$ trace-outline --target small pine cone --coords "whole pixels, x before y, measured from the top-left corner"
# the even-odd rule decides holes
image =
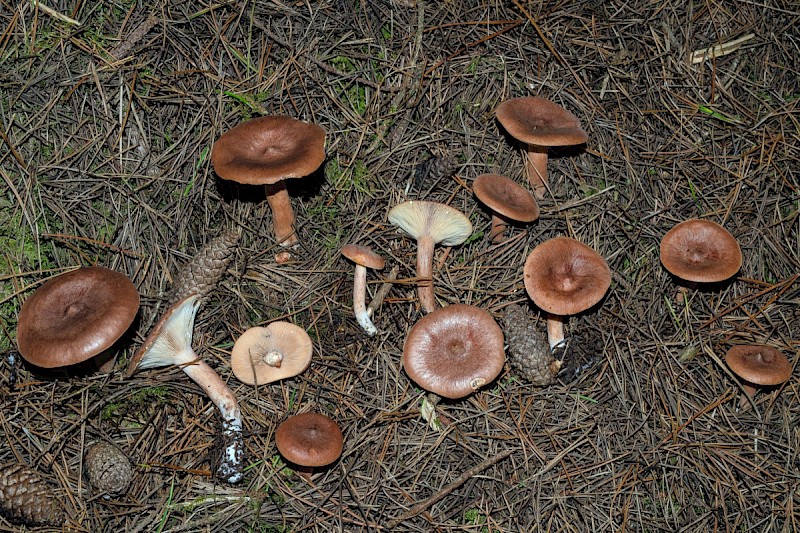
[[[119,448],[107,442],[100,441],[92,445],[86,452],[84,462],[86,474],[94,490],[102,494],[105,499],[125,493],[130,485],[133,473],[131,464],[128,458]]]
[[[33,526],[43,525],[56,526],[62,525],[65,519],[65,513],[52,489],[37,472],[22,464],[14,463],[0,467],[0,513],[13,522]]]
[[[198,293],[203,300],[215,288],[233,258],[233,254],[240,239],[241,235],[238,231],[229,230],[212,240],[198,251],[194,257],[184,264],[176,276],[168,301],[172,303],[182,300]]]
[[[445,157],[433,157],[419,164],[415,168],[414,184],[417,189],[433,186],[436,182],[442,178],[450,176],[454,173],[458,165],[457,160],[450,155]]]
[[[562,362],[555,360],[543,335],[537,329],[534,323],[530,320],[522,307],[518,305],[509,305],[505,310],[503,321],[508,347],[509,360],[512,366],[520,372],[535,385],[544,386],[554,383]]]

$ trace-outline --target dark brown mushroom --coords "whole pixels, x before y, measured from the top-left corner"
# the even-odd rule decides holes
[[[764,345],[734,345],[726,352],[726,362],[732,371],[743,380],[742,386],[746,396],[741,399],[740,406],[744,406],[748,398],[752,399],[755,395],[758,386],[773,386],[786,382],[792,375],[792,365],[784,354],[776,348]]]
[[[504,176],[495,174],[485,174],[477,177],[473,184],[473,194],[492,211],[492,223],[489,237],[494,244],[503,241],[503,234],[512,221],[521,222],[531,222],[537,219],[540,213],[539,207],[532,195],[525,189],[512,180]]]
[[[309,412],[291,416],[279,425],[275,434],[276,446],[284,459],[299,466],[312,468],[325,466],[335,461],[341,456],[343,449],[343,435],[337,423],[326,416],[321,414]]]
[[[665,234],[660,243],[660,259],[665,268],[674,275],[686,281],[698,283],[712,283],[727,280],[738,272],[742,264],[742,254],[738,242],[727,230],[715,222],[699,219],[690,219],[676,225]]]

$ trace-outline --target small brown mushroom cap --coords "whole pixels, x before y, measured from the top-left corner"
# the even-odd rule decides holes
[[[110,347],[125,333],[139,311],[139,293],[127,276],[104,267],[93,266],[79,268],[53,278],[44,283],[24,302],[19,315],[17,338],[20,353],[28,362],[43,368],[53,368],[75,364],[89,359]]]
[[[784,354],[775,348],[763,345],[737,345],[730,348],[726,354],[726,362],[733,372],[747,382],[757,385],[767,386],[780,384],[788,380],[792,373],[792,366]]]
[[[738,272],[742,264],[742,254],[738,242],[725,228],[711,221],[699,219],[690,219],[676,225],[665,234],[660,243],[660,259],[665,268],[677,277],[691,282],[708,283],[723,281],[732,277]]]
[[[498,376],[505,362],[503,331],[488,312],[475,306],[463,304],[453,304],[435,310],[422,318],[408,331],[403,350],[403,366],[410,378],[422,388],[444,397],[454,399],[465,397]]]
[[[445,204],[420,200],[404,201],[394,206],[388,213],[388,221],[399,227],[415,239],[427,236],[431,237],[434,242],[447,246],[454,246],[462,243],[472,234],[472,225],[468,218],[458,210]]]
[[[217,174],[224,179],[252,185],[263,185],[275,183],[286,178],[297,178],[311,174],[321,165],[325,158],[324,148],[325,132],[319,125],[303,121],[287,116],[264,116],[237,125],[221,135],[213,145],[211,157],[212,164]]]
[[[337,423],[326,416],[316,413],[309,413],[295,415],[290,417],[279,425],[275,433],[276,446],[283,457],[289,462],[306,467],[319,467],[327,465],[335,461],[341,456],[343,449],[343,435]]]
[[[524,268],[524,284],[527,292],[536,305],[543,310],[554,315],[572,315],[587,310],[601,300],[610,286],[611,272],[605,260],[592,248],[574,239],[566,237],[556,237],[540,244],[533,250],[527,259]]]
[[[374,269],[380,270],[384,268],[385,264],[385,260],[378,254],[373,251],[368,247],[362,245],[352,244],[347,244],[341,248],[342,255],[359,265]]]
[[[261,385],[298,375],[309,366],[313,351],[312,341],[304,329],[288,322],[274,322],[265,327],[254,327],[247,330],[237,339],[231,352],[231,367],[234,374],[241,382],[251,385]]]
[[[567,146],[585,143],[589,137],[581,127],[577,117],[559,105],[549,100],[538,97],[522,97],[507,100],[501,103],[496,110],[496,117],[509,134],[520,141],[541,146]]]
[[[531,222],[537,219],[540,214],[539,207],[532,195],[526,189],[507,177],[495,174],[485,174],[477,177],[473,184],[473,191],[477,198],[493,211],[508,219],[523,222]]]

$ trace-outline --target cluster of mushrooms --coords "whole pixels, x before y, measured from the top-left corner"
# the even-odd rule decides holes
[[[403,367],[413,381],[435,396],[433,403],[423,403],[422,414],[434,425],[436,396],[459,400],[495,380],[505,364],[504,332],[487,311],[466,303],[438,307],[433,286],[434,246],[457,246],[473,234],[472,224],[463,213],[443,203],[411,199],[391,207],[387,220],[417,242],[416,279],[419,306],[425,315],[409,329],[403,348]],[[101,266],[79,268],[48,280],[25,301],[20,312],[17,335],[20,354],[31,364],[45,368],[61,367],[91,359],[108,372],[114,365],[112,345],[126,332],[139,311],[139,293],[127,277]],[[280,247],[275,262],[288,262],[298,242],[293,211],[284,180],[309,175],[323,164],[325,133],[320,126],[285,116],[266,116],[243,123],[222,134],[214,145],[211,158],[215,172],[223,179],[264,187],[272,213],[275,238]],[[489,238],[492,243],[502,243],[508,227],[534,221],[540,216],[536,197],[542,199],[548,190],[547,171],[548,147],[582,144],[588,139],[577,118],[557,104],[534,96],[503,101],[495,115],[507,132],[527,145],[527,175],[534,194],[505,176],[485,173],[474,180],[473,193],[493,213]],[[192,350],[195,315],[208,292],[208,285],[192,281],[173,293],[170,304],[128,364],[127,377],[137,371],[176,364],[206,392],[221,413],[225,450],[217,468],[218,478],[229,483],[240,482],[245,461],[240,410],[234,394],[218,374]],[[555,382],[565,346],[564,323],[567,317],[588,311],[600,303],[610,286],[612,274],[604,258],[587,245],[569,237],[557,237],[536,245],[525,262],[522,278],[528,295],[546,317],[550,373],[538,385]],[[663,267],[688,283],[712,283],[730,279],[741,268],[742,258],[738,243],[723,227],[705,220],[691,220],[678,224],[663,237],[660,250]],[[245,330],[231,350],[231,371],[240,382],[257,387],[299,374],[310,365],[313,344],[303,328],[286,321]],[[342,454],[343,436],[337,424],[323,414],[303,413],[283,421],[276,433],[276,446],[288,462],[309,468],[330,464]],[[774,348],[734,346],[728,354],[728,364],[743,380],[748,395],[754,385],[774,385],[787,379],[792,369],[786,357]],[[378,333],[366,301],[367,268],[381,270],[386,261],[366,246],[348,243],[340,252],[355,264],[353,309],[358,323],[369,337]],[[201,273],[213,256],[202,255],[189,267]]]

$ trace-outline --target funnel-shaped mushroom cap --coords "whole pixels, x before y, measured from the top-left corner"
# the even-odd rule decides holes
[[[532,195],[524,188],[512,180],[502,175],[490,174],[485,174],[477,177],[473,184],[473,191],[477,198],[493,211],[508,219],[523,222],[531,222],[537,219],[540,213],[539,207]]]
[[[399,227],[413,238],[418,239],[424,236],[429,236],[437,243],[447,246],[454,246],[462,243],[472,234],[472,225],[468,218],[458,210],[442,203],[426,201],[406,201],[395,206],[389,211],[388,218],[389,222]]]
[[[588,138],[587,133],[581,128],[579,120],[571,113],[554,102],[538,97],[522,97],[508,100],[501,103],[496,110],[496,117],[510,135],[523,142],[543,146],[566,146],[580,144],[586,142]]]
[[[676,225],[665,234],[660,245],[660,259],[665,268],[677,277],[691,282],[710,283],[723,281],[735,275],[742,266],[742,254],[738,243],[734,237],[720,225],[708,220],[690,219]]]
[[[574,239],[566,237],[557,237],[544,242],[537,246],[527,258],[524,269],[524,284],[527,292],[536,305],[543,310],[554,315],[572,315],[587,310],[601,300],[610,286],[611,272],[605,260],[592,248]]]
[[[477,307],[464,304],[453,304],[436,310],[422,318],[411,328],[406,338],[403,351],[403,366],[411,379],[421,387],[446,398],[455,399],[465,397],[498,376],[505,362],[503,331],[489,313]]]
[[[87,360],[113,345],[128,328],[137,314],[139,306],[139,293],[127,276],[104,267],[94,266],[80,268],[55,277],[47,281],[25,300],[19,315],[17,337],[20,354],[29,362],[44,369],[71,365]]]
[[[347,259],[349,259],[358,265],[379,270],[383,269],[385,265],[385,260],[379,255],[366,246],[354,244],[348,244],[342,247],[341,252]]]
[[[242,123],[222,134],[214,144],[211,157],[213,167],[218,175],[224,179],[252,185],[271,184],[287,178],[303,177],[315,171],[325,159],[324,146],[325,132],[320,126],[287,116],[265,116]]]
[[[231,367],[234,374],[241,382],[251,385],[261,385],[298,375],[308,367],[312,358],[313,346],[310,337],[302,328],[287,322],[274,322],[265,327],[254,327],[247,330],[237,339],[231,352]]]
[[[325,466],[335,461],[341,456],[343,449],[343,435],[337,423],[324,415],[315,413],[304,413],[290,417],[279,425],[275,435],[276,445],[280,453],[286,460],[301,466],[312,467]]]
[[[780,384],[788,380],[792,373],[792,367],[785,355],[775,348],[763,345],[740,345],[731,347],[726,354],[726,362],[733,372],[749,383],[768,386]]]

